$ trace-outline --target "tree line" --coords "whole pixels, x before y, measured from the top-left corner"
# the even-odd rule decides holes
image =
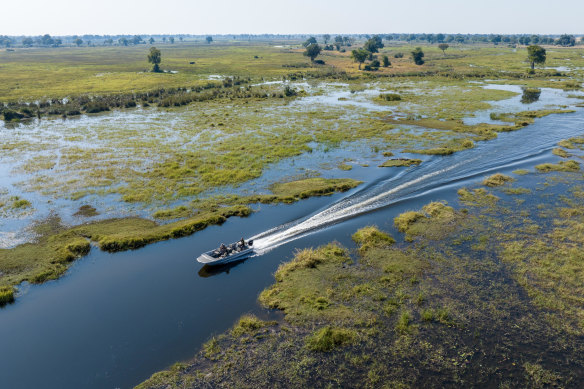
[[[102,35],[66,36],[55,37],[46,34],[41,36],[26,36],[22,37],[0,36],[0,47],[57,47],[66,45],[77,46],[95,46],[99,45],[106,46],[118,45],[127,46],[159,42],[173,44],[176,39],[182,41],[186,38],[202,39],[208,43],[213,42],[213,36],[201,36],[181,34],[177,36],[149,35],[143,37],[139,35],[118,35],[114,36]],[[505,44],[510,45],[554,45],[567,47],[579,44],[583,44],[582,40],[578,41],[574,35],[565,34],[560,36],[544,35],[511,35],[489,34],[384,34],[376,35],[387,41],[418,42],[454,44],[473,43],[491,43],[495,45]],[[342,51],[344,47],[352,47],[356,41],[369,40],[372,36],[367,34],[337,35],[333,37],[329,34],[317,35],[323,45],[321,50],[337,50]],[[245,40],[260,39],[301,39],[303,35],[285,35],[267,34],[259,35],[242,34],[238,35],[219,35],[221,39]]]

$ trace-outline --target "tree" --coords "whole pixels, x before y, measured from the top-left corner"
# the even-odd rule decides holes
[[[568,47],[566,46],[574,46],[575,44],[575,38],[573,35],[569,35],[565,34],[563,35],[561,35],[559,39],[556,42],[557,45]]]
[[[307,46],[305,51],[303,54],[311,59],[311,62],[314,62],[314,59],[319,55],[321,51],[321,47],[317,44],[316,43],[312,43]]]
[[[351,57],[355,60],[354,61],[359,63],[359,70],[361,70],[361,64],[365,62],[370,53],[366,50],[362,48],[358,48],[360,49],[352,50],[352,51]]]
[[[498,45],[501,41],[502,39],[501,35],[496,35],[491,38],[491,41],[494,45]]]
[[[412,59],[413,59],[416,65],[423,65],[424,63],[424,59],[423,61],[424,54],[421,48],[419,47],[415,48],[411,53]]]
[[[82,45],[83,44],[83,40],[81,38],[77,37],[74,41],[74,42],[78,47]]]
[[[55,40],[48,34],[43,35],[40,40],[41,45],[46,46],[50,46],[55,44]]]
[[[132,38],[132,44],[137,45],[144,41],[143,40],[141,36],[139,36],[137,35]]]
[[[534,70],[535,66],[536,63],[541,64],[545,63],[546,59],[546,50],[540,46],[538,45],[532,45],[527,47],[528,55],[528,61],[529,61],[531,65],[531,69]]]
[[[378,35],[376,35],[366,41],[364,45],[364,49],[366,50],[370,53],[375,53],[379,52],[379,49],[384,47],[384,43],[383,45],[382,40]]]
[[[445,50],[449,48],[449,45],[445,43],[440,43],[438,46],[441,51],[442,49],[444,56],[445,54]]]
[[[124,46],[128,46],[129,41],[128,43],[128,39],[123,37],[118,40],[118,42],[119,44]]]
[[[382,58],[383,63],[383,67],[387,67],[391,66],[391,61],[390,63],[389,59],[387,55],[384,55]]]
[[[444,42],[445,38],[445,35],[441,33],[440,33],[436,35],[436,41],[440,43]]]
[[[213,40],[214,39],[210,36],[207,36],[206,39],[207,44],[210,44]]]
[[[527,36],[521,36],[519,39],[519,43],[523,45],[529,45],[531,38]]]
[[[147,55],[148,62],[153,64],[152,72],[161,72],[159,65],[161,62],[161,54],[160,50],[155,47],[151,47],[148,56]]]
[[[34,43],[32,38],[28,37],[26,38],[24,38],[22,42],[22,45],[26,47],[31,47],[33,44]]]
[[[311,36],[311,37],[306,40],[303,44],[304,47],[307,47],[312,44],[317,44],[317,42],[316,38]]]
[[[323,37],[325,45],[326,45],[331,38],[332,37],[328,34],[324,34]]]
[[[155,41],[153,37],[150,37],[150,39],[148,41],[151,46]]]
[[[171,44],[174,44],[175,40],[175,38],[174,37],[170,37],[169,40]]]

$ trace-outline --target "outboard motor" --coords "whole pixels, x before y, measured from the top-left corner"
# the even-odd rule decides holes
[[[247,244],[248,242],[248,246],[252,246],[253,244],[253,240],[248,240]]]

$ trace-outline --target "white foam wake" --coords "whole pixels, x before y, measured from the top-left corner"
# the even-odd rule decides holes
[[[394,187],[388,190],[368,198],[371,194],[363,195],[356,197],[350,197],[339,202],[303,221],[297,224],[277,227],[256,236],[254,245],[259,253],[262,253],[298,238],[304,236],[309,232],[351,217],[379,208],[386,206],[400,199],[399,193],[414,186],[451,170],[463,164],[462,162],[421,176]]]

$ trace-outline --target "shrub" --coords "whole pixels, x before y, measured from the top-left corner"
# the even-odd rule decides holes
[[[404,56],[404,54],[400,52],[395,54],[394,53],[394,58],[403,58]]]

